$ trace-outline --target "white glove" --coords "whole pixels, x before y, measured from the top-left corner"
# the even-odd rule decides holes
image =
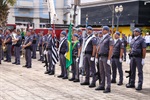
[[[119,62],[122,63],[122,58],[121,59],[120,57]]]
[[[145,62],[145,58],[144,60],[143,58],[141,63],[144,67]]]
[[[89,60],[94,61],[94,57],[90,57],[92,58]]]
[[[45,49],[44,52],[45,56],[47,53],[47,51]]]
[[[79,58],[76,58],[76,62],[80,61],[79,60]]]
[[[95,59],[95,64],[99,63],[98,62],[98,59],[96,57]]]
[[[107,60],[107,63],[110,67],[111,65],[111,64],[110,60]]]
[[[65,53],[64,55],[66,58],[67,53]]]

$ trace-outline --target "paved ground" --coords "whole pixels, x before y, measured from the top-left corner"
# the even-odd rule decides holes
[[[125,88],[125,82],[126,84],[129,80],[125,78],[126,74],[124,74],[124,85],[122,86],[117,86],[116,84],[112,84],[112,92],[108,94],[104,94],[102,91],[96,91],[93,89],[91,89],[86,86],[82,86],[78,83],[69,82],[68,80],[63,80],[56,77],[47,75],[43,74],[45,70],[42,63],[37,61],[38,60],[33,60],[33,68],[31,69],[22,68],[21,66],[17,66],[10,64],[12,63],[7,63],[3,62],[3,63],[0,67],[0,100],[150,100],[150,54],[147,54],[146,65],[145,63],[144,70],[144,81],[143,90],[139,92],[138,92],[134,89],[129,89]],[[57,64],[56,71],[56,76],[60,74],[60,68]],[[128,69],[128,65],[125,63],[123,63],[123,68],[124,70]],[[22,59],[22,64],[24,64],[24,59]],[[98,82],[97,85],[98,87]]]

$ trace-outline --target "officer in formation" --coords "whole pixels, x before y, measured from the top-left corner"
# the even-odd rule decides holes
[[[138,87],[137,85],[136,90],[142,90],[143,80],[143,67],[145,63],[144,60],[145,62],[146,50],[146,44],[144,38],[142,38],[141,34],[141,30],[139,28],[135,28],[137,29],[134,29],[134,36],[135,36],[132,40],[130,45],[131,49],[130,53],[131,57],[130,65],[131,67],[131,73],[130,82],[125,86],[128,88],[135,88],[135,82],[136,68],[137,66],[138,74]]]
[[[44,61],[44,57],[43,52],[44,51],[43,48],[43,40],[44,42],[43,37],[43,32],[40,32],[39,35],[39,42],[38,43],[39,51],[40,59],[39,57],[38,61]]]
[[[108,93],[111,92],[111,69],[110,65],[111,67],[111,62],[110,60],[112,56],[113,46],[114,46],[114,42],[112,38],[109,34],[110,29],[109,28],[108,26],[104,26],[102,30],[103,35],[103,39],[100,41],[99,46],[98,52],[100,72],[101,82],[100,86],[95,89],[98,90],[104,90],[104,93]],[[107,85],[105,89],[105,81],[107,81]]]
[[[38,39],[37,35],[33,29],[32,32],[32,36],[33,40],[32,45],[32,58],[35,59],[36,59],[36,55],[37,45],[37,37]]]
[[[6,33],[7,34],[4,41],[4,45],[6,46],[6,60],[4,61],[9,62],[11,62],[11,54],[12,42],[11,31],[12,30],[8,29],[7,28]]]
[[[72,74],[73,74],[71,79],[68,80],[70,81],[79,82],[79,70],[78,61],[75,60],[78,58],[79,58],[78,49],[80,48],[80,44],[79,39],[78,41],[79,35],[76,33],[74,33],[73,36],[73,40],[72,53]]]
[[[66,35],[67,35],[66,31],[62,31],[60,35],[60,42],[58,50],[59,57],[60,59],[61,73],[58,77],[59,78],[68,79],[68,75],[66,67],[66,57],[65,59],[66,53],[67,53],[69,49],[67,40]]]
[[[122,41],[124,44],[124,51],[123,56],[123,60],[126,61],[126,54],[127,42],[127,38],[124,33],[123,35],[122,33]]]
[[[31,52],[32,48],[33,37],[31,36],[31,32],[29,29],[26,34],[27,35],[25,39],[24,46],[23,44],[22,48],[25,49],[25,57],[26,63],[23,67],[31,68],[32,66]]]
[[[20,53],[22,41],[22,37],[20,33],[20,31],[21,30],[17,29],[16,36],[12,41],[13,41],[14,44],[15,42],[14,48],[14,52],[15,56],[14,54],[15,58],[15,62],[11,64],[21,65],[20,64]]]
[[[114,39],[115,37],[114,41],[114,45],[112,57],[112,78],[111,83],[116,83],[116,78],[117,70],[118,68],[119,76],[119,81],[117,85],[122,85],[123,83],[123,76],[122,63],[123,51],[124,47],[124,43],[119,39],[120,37],[120,33],[118,32],[117,31],[114,35]]]
[[[3,30],[4,29],[0,28],[0,63],[1,65],[2,55],[3,51],[2,50],[3,40],[4,42]]]
[[[47,46],[47,42],[48,34],[45,34],[43,37],[43,48],[42,48],[44,52],[46,50]],[[45,63],[45,56],[42,62],[43,63]]]
[[[48,51],[47,54],[48,52],[48,63],[49,63],[47,71],[46,70],[45,74],[54,75],[54,67],[55,67],[52,63],[52,44],[53,46],[52,42],[52,38],[53,30],[54,29],[50,28],[48,30],[47,45],[46,47]]]
[[[95,61],[96,47],[97,43],[94,33],[93,35],[93,31],[92,27],[88,26],[90,27],[87,27],[87,36],[86,41],[84,46],[84,50],[83,50],[85,54],[84,57],[84,66],[86,74],[85,80],[82,84],[81,82],[81,85],[89,85],[90,89],[91,88],[96,86],[95,82],[96,84],[96,79],[95,75],[96,71],[95,66]],[[90,70],[91,68],[92,76],[92,81],[90,85]]]

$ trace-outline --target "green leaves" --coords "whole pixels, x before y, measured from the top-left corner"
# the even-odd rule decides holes
[[[0,0],[0,27],[6,26],[5,25],[6,21],[7,23],[7,19],[9,12],[9,5],[13,6],[16,2],[16,0]]]

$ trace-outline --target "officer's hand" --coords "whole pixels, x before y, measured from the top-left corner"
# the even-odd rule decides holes
[[[122,58],[121,59],[120,57],[119,62],[122,63]]]
[[[27,46],[23,45],[22,48],[25,48]]]
[[[107,60],[107,63],[110,67],[111,65],[111,64],[110,60]]]
[[[143,58],[141,63],[144,67],[145,62],[145,58],[144,60]]]
[[[95,59],[95,64],[99,63],[98,62],[98,59],[96,57]]]
[[[79,58],[76,58],[76,62],[79,62]]]
[[[67,53],[65,53],[64,55],[66,58],[67,54]]]
[[[94,57],[90,57],[92,58],[89,60],[94,61]]]
[[[48,54],[47,53],[46,49],[45,51],[44,49],[44,55]]]

